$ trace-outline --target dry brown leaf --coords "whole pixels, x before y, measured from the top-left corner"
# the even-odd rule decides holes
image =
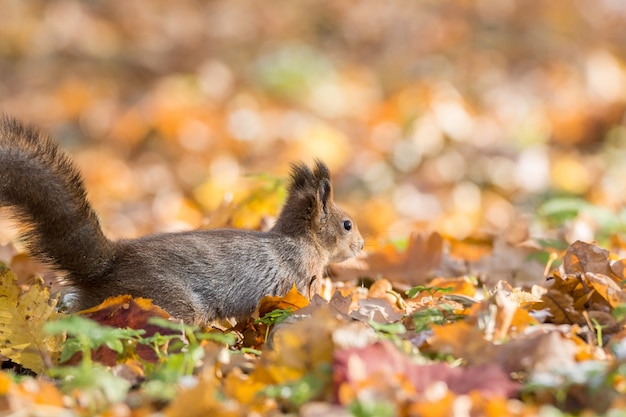
[[[562,272],[558,271],[553,271],[550,289],[557,290],[565,294],[569,294],[575,299],[579,298],[586,293],[588,293],[588,289],[583,287],[583,283],[577,276],[569,275],[562,275]]]
[[[153,304],[151,300],[143,298],[134,298],[128,294],[108,298],[98,305],[85,310],[80,311],[79,314],[83,315],[101,324],[116,327],[130,327],[136,329],[143,328],[147,325],[148,319],[152,317],[171,318],[169,314],[159,307]]]
[[[563,259],[562,269],[566,275],[584,274],[586,272],[590,272],[607,275],[611,274],[609,258],[609,251],[601,248],[595,245],[586,243],[581,241],[576,241],[570,245]]]
[[[551,289],[542,296],[542,301],[540,306],[536,306],[535,309],[548,308],[552,316],[550,322],[557,324],[580,324],[584,323],[584,319],[579,311],[575,309],[572,297],[569,295],[556,290]]]
[[[626,280],[626,259],[621,259],[611,262],[611,263],[610,267],[613,274],[617,280],[617,282],[620,282]]]
[[[579,347],[567,336],[558,331],[553,331],[538,329],[537,331],[517,338],[510,342],[499,346],[497,352],[491,359],[501,364],[510,372],[522,371],[527,372],[542,372],[568,366],[575,362]]]
[[[353,300],[351,296],[345,296],[339,291],[335,291],[329,303],[330,307],[339,313],[347,316],[349,314],[351,305]]]
[[[537,261],[529,258],[529,255],[537,252],[536,248],[513,244],[498,236],[494,241],[492,251],[470,265],[470,270],[472,274],[480,276],[481,281],[490,287],[502,280],[509,282],[516,286],[520,285],[524,285],[528,286],[542,282],[545,266]]]
[[[385,299],[392,304],[397,304],[398,300],[397,296],[393,292],[393,287],[391,283],[386,279],[381,279],[374,282],[371,286],[367,295],[368,298],[376,298]]]
[[[611,308],[614,308],[621,304],[626,303],[626,294],[616,282],[611,277],[601,274],[587,272],[584,276],[593,288]]]
[[[404,312],[400,310],[392,303],[387,299],[367,298],[358,301],[358,308],[349,313],[349,317],[362,321],[374,321],[378,323],[390,323],[398,321],[403,318]]]
[[[439,233],[433,233],[428,235],[413,233],[409,237],[406,249],[401,251],[391,244],[388,244],[378,251],[366,254],[356,259],[332,266],[333,274],[343,280],[350,280],[365,276],[371,277],[376,279],[382,277],[386,278],[396,284],[404,284],[410,287],[422,284],[432,277],[432,271],[440,265],[443,255],[444,240]]]

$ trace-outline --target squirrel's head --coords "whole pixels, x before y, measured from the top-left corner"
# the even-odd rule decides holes
[[[322,162],[317,159],[313,171],[303,163],[293,164],[287,199],[275,226],[274,230],[293,236],[311,237],[318,250],[328,256],[328,262],[332,263],[341,262],[354,256],[362,250],[364,242],[355,222],[351,217],[334,203],[329,168]]]

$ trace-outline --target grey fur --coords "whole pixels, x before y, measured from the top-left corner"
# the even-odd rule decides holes
[[[273,229],[268,232],[226,229],[151,235],[140,239],[112,241],[104,236],[97,217],[87,200],[82,178],[68,156],[49,138],[9,117],[0,118],[0,205],[13,207],[15,215],[24,229],[23,236],[30,254],[66,273],[66,278],[77,290],[77,308],[82,309],[98,304],[109,296],[126,294],[152,299],[171,314],[188,322],[205,324],[217,318],[249,316],[256,308],[261,297],[268,295],[284,295],[294,284],[303,293],[311,296],[328,262],[340,262],[358,253],[363,248],[363,240],[354,222],[333,201],[329,169],[319,160],[313,171],[301,163],[293,165],[287,200]]]

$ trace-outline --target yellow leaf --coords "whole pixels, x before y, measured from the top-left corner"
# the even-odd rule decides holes
[[[252,376],[246,375],[238,368],[235,368],[234,370],[228,373],[224,380],[224,391],[228,398],[232,398],[241,404],[247,405],[251,405],[259,399],[259,393],[269,385],[273,383],[272,379],[262,376],[263,372],[259,372],[255,371]]]
[[[199,376],[197,384],[191,388],[181,389],[176,397],[165,409],[162,414],[168,417],[189,417],[217,415],[227,417],[241,415],[238,405],[231,401],[220,399],[219,388],[219,382],[211,370],[207,370]]]
[[[331,336],[332,331],[336,328],[337,322],[332,312],[328,306],[323,306],[314,312],[312,316],[301,320],[296,324],[289,324],[277,330],[273,337],[272,350],[264,351],[261,362],[273,380],[277,383],[283,383],[293,381],[302,377],[306,374],[315,370],[322,364],[330,364],[332,360],[333,344]]]
[[[60,353],[63,336],[57,335],[51,336],[44,333],[43,326],[47,321],[55,319],[60,315],[55,309],[57,298],[51,299],[49,288],[44,285],[42,280],[38,279],[29,289],[22,293],[17,283],[17,279],[14,273],[8,269],[0,272],[0,354],[5,356],[17,363],[32,370],[36,373],[41,373],[46,367],[46,359],[54,361]]]

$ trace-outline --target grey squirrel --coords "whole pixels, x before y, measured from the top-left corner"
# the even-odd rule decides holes
[[[66,279],[76,291],[76,310],[92,307],[110,296],[129,294],[133,296],[149,298],[172,315],[190,323],[206,324],[215,319],[233,317],[242,319],[252,314],[264,295],[283,295],[295,285],[300,292],[309,295],[319,281],[327,264],[343,261],[356,255],[363,247],[363,240],[354,221],[334,203],[329,169],[319,159],[312,170],[302,163],[293,164],[286,202],[274,226],[267,232],[233,229],[224,229],[157,234],[135,239],[112,241],[104,235],[97,216],[88,202],[82,178],[69,157],[48,137],[8,116],[1,116],[0,121],[0,206],[11,206],[13,214],[23,228],[22,238],[29,254],[66,274]]]

